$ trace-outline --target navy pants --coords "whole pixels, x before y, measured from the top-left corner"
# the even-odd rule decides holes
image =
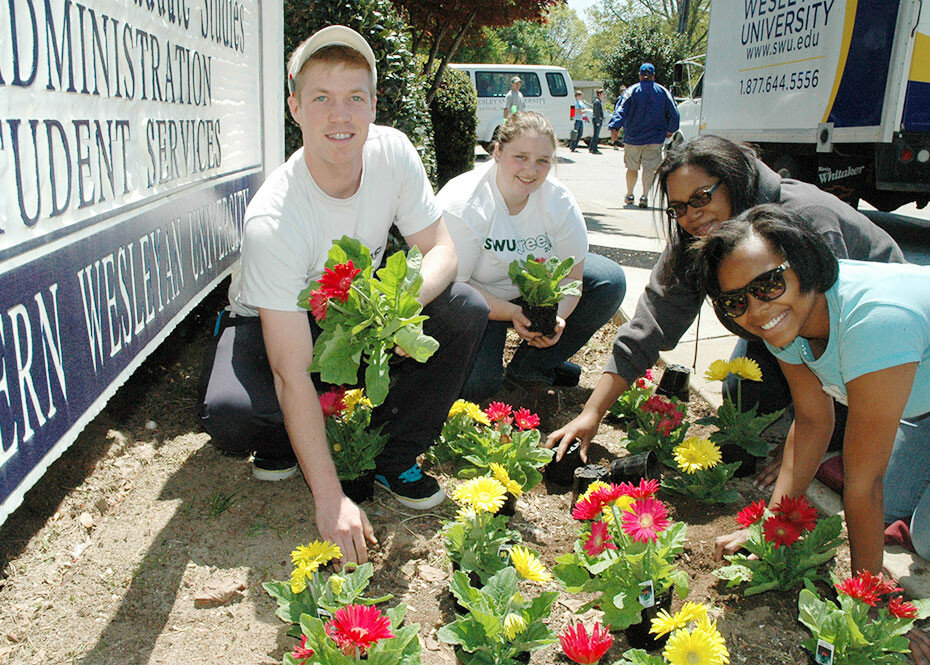
[[[477,291],[465,284],[454,283],[423,309],[429,318],[424,324],[424,332],[436,338],[441,346],[425,364],[398,356],[391,364],[391,387],[385,402],[373,412],[372,427],[384,423],[389,442],[377,461],[378,473],[398,473],[409,468],[439,435],[452,404],[458,397],[471,366],[488,318],[488,305]],[[232,318],[219,333],[212,366],[205,369],[208,373],[200,413],[201,422],[216,447],[229,454],[244,455],[254,453],[263,457],[283,457],[292,453],[265,348],[259,317]],[[321,331],[311,317],[311,327],[315,337]],[[314,382],[319,390],[324,388],[315,373]]]

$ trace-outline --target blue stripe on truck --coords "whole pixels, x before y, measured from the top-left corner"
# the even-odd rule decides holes
[[[867,127],[880,125],[882,110],[900,0],[871,0],[858,3],[850,47],[842,77],[828,120],[833,123],[835,128],[846,127]]]
[[[902,120],[902,130],[912,132],[930,132],[930,82],[908,81]]]

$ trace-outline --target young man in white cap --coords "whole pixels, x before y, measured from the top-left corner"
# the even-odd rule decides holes
[[[505,122],[512,114],[525,110],[525,102],[523,94],[519,91],[522,85],[522,79],[516,75],[511,78],[511,89],[504,98],[504,116]]]
[[[370,249],[375,266],[383,259],[390,226],[395,223],[411,247],[417,245],[423,254],[420,299],[429,318],[423,329],[441,344],[426,364],[407,359],[392,367],[392,385],[385,403],[373,413],[372,426],[383,424],[390,441],[377,460],[377,480],[408,508],[429,509],[445,498],[436,480],[422,473],[415,459],[434,441],[469,372],[489,314],[484,299],[469,286],[453,282],[457,264],[455,251],[417,152],[405,135],[392,128],[374,125],[376,102],[376,69],[373,51],[362,36],[345,26],[330,26],[314,34],[295,49],[288,64],[289,111],[302,130],[303,146],[269,176],[247,207],[239,270],[231,282],[228,322],[220,336],[200,418],[218,448],[232,454],[253,454],[253,474],[260,479],[284,479],[296,472],[298,462],[313,494],[319,535],[341,547],[344,560],[366,562],[368,545],[377,542],[365,512],[343,494],[327,445],[317,389],[307,371],[318,326],[297,304],[297,293],[321,275],[332,242],[345,235],[359,239]]]

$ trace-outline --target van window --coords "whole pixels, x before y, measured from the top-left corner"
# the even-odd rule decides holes
[[[541,97],[542,93],[540,80],[536,73],[512,71],[508,72],[498,71],[475,71],[475,83],[478,97],[504,97],[511,89],[511,80],[513,76],[519,76],[522,80],[521,93],[526,97]]]
[[[563,75],[558,72],[550,72],[546,74],[547,83],[549,88],[550,95],[554,97],[564,97],[568,95],[567,87]]]

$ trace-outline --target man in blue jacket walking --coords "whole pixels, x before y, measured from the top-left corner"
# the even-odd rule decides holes
[[[624,128],[624,162],[626,169],[626,185],[627,191],[624,201],[627,205],[635,202],[633,191],[637,181],[639,169],[643,170],[643,193],[639,201],[639,208],[648,208],[648,193],[652,187],[656,170],[662,158],[662,144],[679,128],[679,113],[674,99],[668,90],[655,82],[655,69],[652,63],[643,63],[639,70],[640,82],[627,89],[608,126],[612,129]]]

